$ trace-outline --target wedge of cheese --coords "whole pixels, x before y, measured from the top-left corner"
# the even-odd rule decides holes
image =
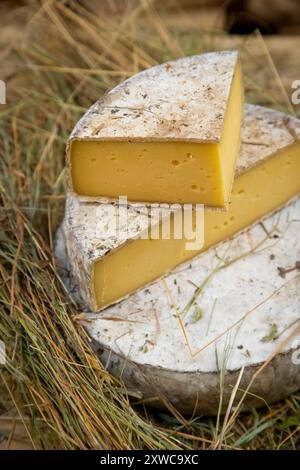
[[[182,414],[217,414],[220,410],[220,380],[222,384],[222,412],[226,412],[235,384],[240,382],[234,405],[239,403],[244,390],[252,385],[243,402],[243,407],[264,406],[272,401],[276,401],[300,389],[299,347],[300,343],[300,274],[296,267],[296,260],[300,259],[299,223],[300,219],[300,196],[283,208],[265,218],[262,224],[256,224],[244,233],[235,236],[173,270],[166,276],[97,314],[86,312],[81,318],[83,324],[92,340],[94,350],[112,374],[122,379],[128,389],[138,393],[153,406],[164,408],[169,401]],[[60,273],[66,289],[74,301],[79,301],[78,310],[82,308],[76,287],[68,275],[70,268],[66,254],[63,234],[59,228],[56,237],[56,254],[62,268]],[[184,323],[184,332],[179,320],[179,314]],[[279,268],[287,274],[280,276]]]
[[[251,225],[286,203],[300,193],[300,121],[282,113],[258,106],[245,105],[245,118],[242,131],[242,144],[237,166],[232,199],[228,212],[206,209],[204,215],[204,246],[199,250],[187,250],[187,238],[156,239],[142,238],[150,223],[145,206],[129,205],[127,221],[123,223],[129,231],[119,230],[117,237],[112,222],[112,214],[115,204],[84,203],[70,193],[67,198],[64,228],[68,254],[73,276],[80,288],[83,300],[90,310],[96,311],[114,303],[144,285],[162,276],[178,265]]]
[[[240,131],[243,114],[243,92],[239,60],[236,52],[216,52],[181,59],[151,68],[136,75],[116,87],[90,108],[73,130],[67,148],[67,157],[71,190],[78,196],[101,200],[103,196],[113,200],[125,194],[129,201],[152,202],[200,203],[210,206],[226,207],[230,198],[236,160],[240,143]]]

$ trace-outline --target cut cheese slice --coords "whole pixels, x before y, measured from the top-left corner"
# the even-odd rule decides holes
[[[101,200],[103,196],[113,200],[125,194],[129,201],[152,202],[200,203],[210,206],[226,207],[230,197],[236,159],[240,143],[240,131],[243,114],[243,89],[237,52],[217,52],[184,58],[143,71],[115,88],[90,108],[77,125],[71,135],[67,151],[71,187],[74,193],[80,196]]]
[[[226,412],[232,398],[232,390],[239,381],[239,388],[233,406],[238,404],[245,390],[249,391],[243,399],[243,410],[279,400],[300,388],[299,346],[300,342],[299,318],[300,306],[300,274],[296,267],[296,260],[300,259],[299,221],[300,217],[300,197],[285,207],[231,240],[227,240],[174,270],[170,274],[133,294],[127,298],[97,314],[88,312],[86,305],[82,305],[78,290],[68,275],[70,267],[61,230],[57,232],[55,245],[56,255],[60,262],[62,280],[67,291],[78,306],[79,311],[86,311],[80,317],[91,338],[94,351],[112,374],[122,379],[127,389],[139,394],[141,398],[153,406],[164,408],[168,402],[183,414],[216,414],[220,412],[220,382],[222,386],[222,412]],[[281,276],[278,267],[287,274]]]
[[[127,222],[128,232],[124,237],[124,231],[120,230],[117,237],[112,230],[112,211],[116,204],[84,203],[70,193],[67,198],[66,214],[64,227],[68,254],[74,277],[80,287],[83,299],[90,309],[95,311],[114,303],[144,285],[163,275],[178,265],[197,255],[211,246],[228,238],[285,204],[300,192],[300,121],[282,113],[258,106],[245,105],[245,119],[242,132],[242,144],[233,187],[233,195],[228,212],[206,209],[204,216],[204,245],[200,250],[187,250],[187,238],[177,239],[145,239],[141,238],[149,226],[150,220],[145,206],[129,205]]]

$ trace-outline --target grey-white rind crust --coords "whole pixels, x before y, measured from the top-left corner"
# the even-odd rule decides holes
[[[70,140],[131,140],[164,141],[172,140],[202,142],[219,142],[222,134],[227,106],[238,57],[237,51],[222,51],[182,58],[152,67],[141,72],[126,80],[106,94],[92,106],[78,122],[71,134]]]

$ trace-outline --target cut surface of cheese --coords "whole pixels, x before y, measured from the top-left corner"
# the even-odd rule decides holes
[[[230,198],[233,176],[240,143],[240,131],[243,114],[243,91],[240,66],[236,52],[218,52],[189,57],[154,67],[138,74],[116,87],[86,113],[75,128],[70,138],[68,154],[71,187],[76,195],[93,198],[104,197],[115,199],[125,194],[129,201],[179,203],[200,203],[209,206],[226,207]]]
[[[214,245],[234,235],[286,203],[300,192],[300,121],[282,113],[258,106],[245,105],[245,119],[242,132],[242,143],[233,186],[233,195],[228,212],[206,209],[204,216],[204,246],[199,250],[188,250],[186,246],[187,238],[175,239],[144,239],[140,238],[149,225],[149,216],[143,214],[143,209],[129,205],[128,230],[126,237],[116,237],[111,231],[111,214],[108,209],[115,204],[91,204],[80,202],[74,195],[69,195],[67,199],[65,223],[65,232],[67,249],[73,271],[81,290],[83,298],[90,309],[96,311],[113,303],[146,284],[162,276],[178,265],[188,260]]]

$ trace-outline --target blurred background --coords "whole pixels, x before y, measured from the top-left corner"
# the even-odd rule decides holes
[[[296,35],[300,33],[300,2],[297,0],[167,0],[163,1],[155,0],[150,2],[154,7],[161,8],[175,19],[182,12],[191,16],[199,27],[207,29],[214,28],[222,29],[231,34],[249,34],[258,28],[262,34]],[[142,4],[142,0],[77,0],[76,3],[87,8],[91,11],[97,14],[116,15],[122,15],[128,7],[133,8]],[[23,6],[30,4],[43,3],[33,0],[2,0],[0,3],[0,13],[18,9]],[[73,2],[63,1],[66,6]]]

